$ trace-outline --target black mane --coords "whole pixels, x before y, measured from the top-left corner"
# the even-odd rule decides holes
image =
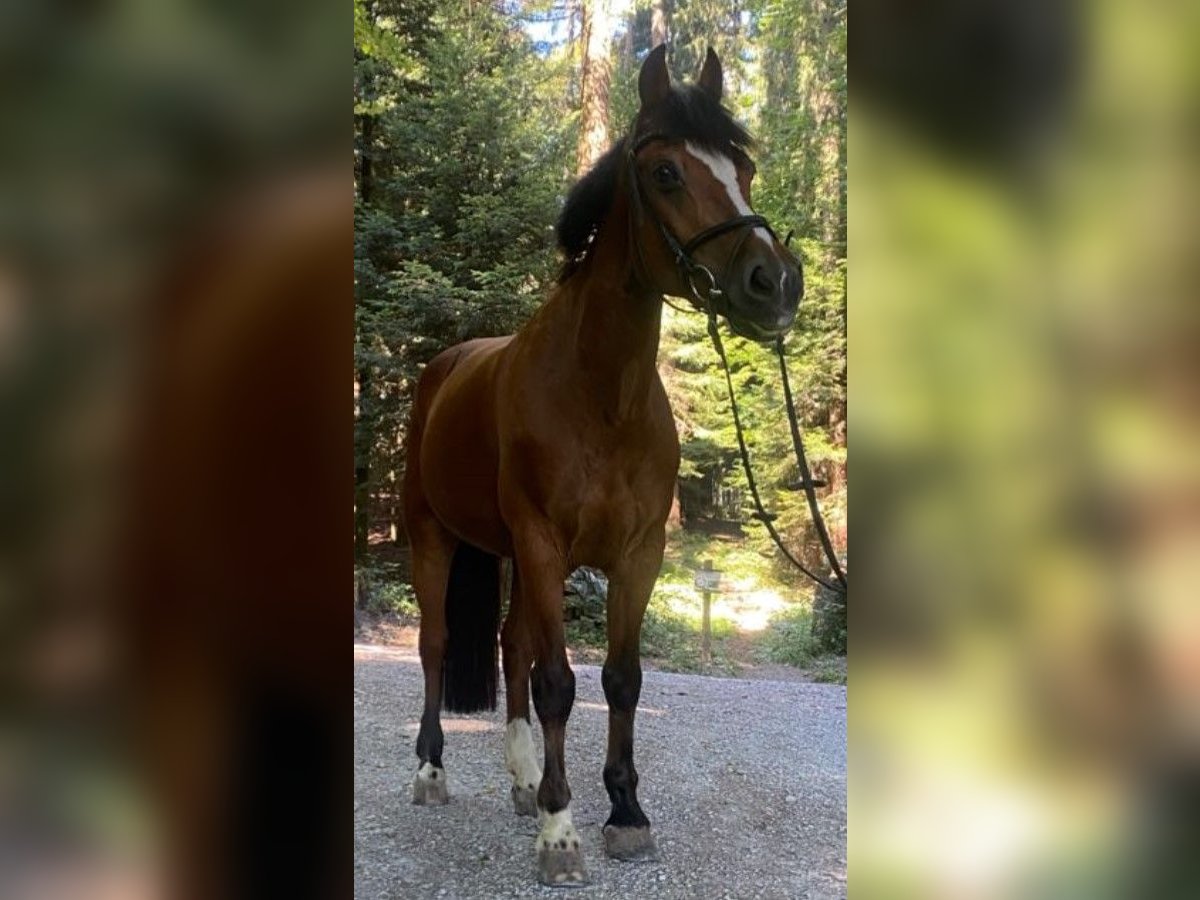
[[[556,226],[556,234],[559,247],[565,257],[558,279],[560,283],[573,274],[583,260],[594,236],[611,206],[619,178],[625,142],[623,137],[603,155],[592,168],[570,190]]]
[[[673,140],[694,142],[707,150],[727,154],[733,149],[747,151],[754,145],[751,135],[717,102],[695,85],[673,86],[667,97],[648,112],[643,112],[634,123],[635,140],[652,133]],[[565,257],[558,279],[560,283],[570,277],[587,257],[593,238],[603,223],[617,188],[629,136],[626,135],[609,149],[569,192],[556,226],[558,245]]]

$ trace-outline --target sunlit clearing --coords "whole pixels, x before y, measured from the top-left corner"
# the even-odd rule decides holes
[[[774,589],[736,590],[736,583],[733,590],[713,594],[711,602],[711,617],[713,621],[726,620],[740,632],[756,632],[766,630],[770,620],[778,613],[792,604]],[[692,588],[673,586],[671,590],[662,592],[662,602],[671,612],[694,621],[698,628],[702,612],[702,593]]]
[[[762,589],[749,592],[721,596],[712,603],[713,617],[719,616],[731,620],[740,632],[755,632],[764,630],[772,617],[790,604],[778,592],[770,589]]]

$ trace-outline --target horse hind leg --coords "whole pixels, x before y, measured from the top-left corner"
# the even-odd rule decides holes
[[[440,723],[440,706],[454,712],[468,713],[495,708],[497,685],[497,638],[500,601],[499,558],[471,545],[443,534],[425,561],[431,568],[421,574],[422,587],[417,588],[422,610],[421,654],[426,682],[426,702],[416,749],[421,762],[414,784],[414,804],[441,804],[448,801],[445,773],[440,763],[443,739]]]
[[[413,583],[420,610],[419,648],[425,687],[424,708],[415,749],[420,762],[414,781],[412,803],[419,805],[443,805],[449,801],[448,786],[442,760],[444,737],[440,722],[443,687],[443,672],[447,637],[446,626],[446,593],[455,544],[454,538],[430,515],[415,521],[412,515],[408,526],[412,548]]]
[[[511,794],[515,812],[520,816],[537,816],[537,794],[542,775],[538,761],[531,727],[529,708],[530,674],[532,663],[532,651],[528,627],[524,614],[519,572],[514,560],[512,567],[512,586],[510,604],[501,635],[504,674],[506,685],[507,723],[505,741],[505,762],[512,779]]]

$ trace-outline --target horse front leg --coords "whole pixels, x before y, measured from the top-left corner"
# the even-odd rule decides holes
[[[521,610],[532,646],[534,663],[531,675],[532,696],[542,729],[544,746],[544,768],[537,794],[537,805],[541,826],[536,845],[539,877],[543,884],[558,886],[582,884],[586,879],[581,840],[573,824],[570,806],[571,794],[565,773],[565,730],[575,696],[575,679],[566,654],[563,620],[563,583],[567,573],[565,557],[548,528],[534,527],[515,535],[517,567],[521,578]]]
[[[607,607],[608,654],[602,672],[602,684],[609,707],[609,737],[603,779],[612,804],[611,813],[603,829],[608,856],[622,860],[644,860],[657,858],[657,851],[648,820],[637,800],[638,775],[633,759],[634,717],[641,690],[640,633],[646,607],[661,566],[665,537],[659,534],[651,538],[620,568],[611,573]]]
[[[504,623],[501,635],[503,666],[506,683],[507,721],[505,741],[505,762],[512,779],[511,796],[517,815],[537,816],[537,793],[541,780],[541,771],[538,763],[530,722],[529,700],[532,647],[522,597],[522,588],[519,569],[514,562],[512,569],[512,587],[509,611]]]

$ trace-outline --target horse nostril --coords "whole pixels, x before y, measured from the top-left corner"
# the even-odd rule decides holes
[[[748,287],[751,294],[763,298],[770,298],[774,293],[776,284],[769,276],[764,266],[760,264],[754,267],[748,280]]]
[[[797,267],[789,273],[787,277],[788,287],[786,292],[788,299],[792,302],[798,303],[803,297],[805,292],[803,273],[801,269]]]

